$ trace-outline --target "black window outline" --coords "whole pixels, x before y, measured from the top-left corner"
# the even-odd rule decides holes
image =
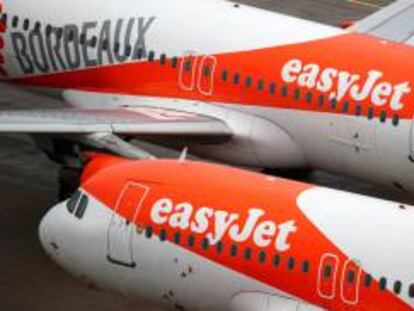
[[[41,31],[41,22],[37,21],[34,26],[34,31],[38,33]]]
[[[160,65],[164,66],[165,64],[166,66],[167,61],[167,57],[165,53],[162,53],[160,57]]]
[[[74,213],[78,205],[78,203],[82,195],[82,193],[80,190],[76,190],[75,192],[67,202],[66,206],[69,213],[72,214]]]
[[[330,101],[330,108],[334,110],[337,108],[338,104],[338,100],[335,98],[331,98]]]
[[[23,25],[23,30],[26,31],[28,30],[30,26],[30,22],[28,18],[26,18],[25,20],[24,18]]]
[[[178,58],[176,57],[172,57],[170,62],[171,62],[172,69],[173,67],[174,69],[178,68]]]
[[[371,287],[373,279],[372,275],[368,274],[366,274],[364,278],[364,286],[367,288]]]
[[[237,244],[232,244],[230,248],[230,256],[232,257],[236,257],[238,253],[238,248]]]
[[[414,298],[414,282],[412,285],[411,283],[408,289],[408,295],[410,298]]]
[[[385,291],[387,288],[387,278],[385,277],[381,277],[379,280],[379,290],[381,291]]]
[[[326,265],[324,268],[323,273],[323,277],[325,278],[329,278],[333,275],[332,272],[333,267],[330,265]]]
[[[128,44],[128,45],[125,46],[125,54],[127,57],[131,56],[132,52],[132,46]]]
[[[74,214],[78,219],[82,219],[84,216],[89,204],[89,199],[87,195],[85,194],[83,194],[79,201],[77,208]]]
[[[95,48],[97,45],[97,41],[98,41],[96,36],[94,36],[90,39],[89,43],[90,47]]]
[[[313,93],[311,91],[307,91],[305,97],[305,99],[308,104],[312,104],[313,98]]]
[[[182,232],[178,231],[176,232],[175,232],[173,236],[173,240],[175,244],[179,245],[181,241],[181,233]]]
[[[275,254],[273,257],[273,264],[275,267],[279,267],[281,265],[282,259],[280,255],[281,254]]]
[[[287,85],[283,85],[281,89],[281,93],[282,97],[287,97],[289,94],[289,89]]]
[[[264,79],[261,79],[257,80],[257,87],[258,91],[264,91],[265,87],[265,83]]]
[[[222,241],[218,241],[215,246],[216,251],[219,255],[220,254],[222,253],[224,249],[224,245]]]
[[[202,238],[201,244],[201,248],[205,251],[207,251],[209,249],[210,245],[208,238],[204,238],[203,240]]]
[[[82,45],[86,45],[87,42],[86,37],[86,33],[82,32],[79,38],[79,43]],[[120,46],[119,47],[119,42],[116,42],[115,45],[115,51],[118,52],[119,52]],[[118,50],[117,48],[118,46]]]
[[[226,69],[222,71],[221,75],[221,79],[223,82],[227,82],[228,81],[229,73],[227,69]]]
[[[296,265],[296,261],[294,257],[290,256],[288,259],[287,264],[287,268],[289,271],[293,271],[294,270]]]
[[[379,119],[381,123],[385,123],[387,119],[388,115],[387,117],[387,112],[383,110],[383,111],[380,112],[380,116]]]
[[[325,96],[323,95],[319,95],[318,100],[318,105],[319,107],[323,107],[325,102]]]
[[[144,56],[144,52],[143,48],[138,48],[137,50],[136,57],[138,60],[142,60]]]
[[[19,23],[19,18],[16,14],[14,17],[13,15],[12,22],[12,26],[13,28],[17,28]]]
[[[301,267],[301,271],[304,273],[309,273],[310,271],[310,262],[308,260],[304,260],[302,263]]]
[[[154,51],[153,50],[149,51],[149,52],[147,57],[149,62],[154,62],[155,60],[156,55]]]
[[[271,94],[275,94],[276,92],[276,88],[277,86],[275,82],[271,82],[269,85],[269,93]]]
[[[145,234],[144,232],[146,238],[148,239],[152,238],[153,234],[153,229],[151,225],[147,225],[149,226],[146,226],[145,230]]]
[[[205,65],[204,63],[202,70],[202,73],[203,77],[207,78],[211,76],[212,72],[212,70],[210,66],[209,65]]]
[[[240,73],[236,72],[233,76],[232,78],[232,82],[234,85],[238,85],[240,82]]]
[[[350,285],[354,285],[356,281],[356,275],[355,271],[351,270],[347,272],[346,277],[346,282]]]
[[[267,254],[266,251],[262,250],[259,253],[258,257],[259,263],[263,264],[265,263],[267,258]]]
[[[394,114],[396,115],[393,115],[392,122],[393,126],[397,127],[399,125],[400,119],[399,115],[398,114]]]
[[[8,16],[8,14],[6,13],[2,13],[1,16],[1,22],[5,25],[3,26],[7,26]]]
[[[345,101],[343,104],[341,111],[342,113],[347,114],[349,111],[350,106],[350,102],[349,101]]]
[[[187,239],[187,245],[190,247],[194,247],[196,240],[194,235],[189,235]]]
[[[369,107],[368,109],[367,116],[368,120],[372,120],[373,119],[375,115],[375,111],[373,107]]]
[[[293,98],[294,96],[294,100],[299,101],[301,96],[301,92],[300,88],[296,88],[294,91]]]
[[[357,116],[361,116],[362,114],[363,108],[361,104],[357,104],[355,107],[355,115]]]
[[[252,257],[252,249],[250,247],[246,247],[244,250],[243,254],[243,258],[246,260],[250,260]]]
[[[253,84],[253,80],[252,76],[248,75],[245,80],[245,83],[244,84],[246,88],[250,88]]]
[[[104,39],[102,42],[102,50],[107,51],[109,48],[109,41],[108,39]],[[72,32],[72,39],[69,40],[72,41],[73,41],[74,37]]]
[[[163,242],[167,241],[168,235],[168,231],[164,228],[162,228],[159,233],[159,239],[162,243]]]
[[[393,287],[393,292],[398,295],[400,295],[402,291],[402,282],[399,280],[398,280],[394,282]]]

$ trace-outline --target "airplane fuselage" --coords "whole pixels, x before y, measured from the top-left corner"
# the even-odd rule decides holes
[[[67,103],[79,107],[120,107],[146,106],[175,109],[219,117],[230,123],[237,139],[221,145],[195,145],[190,148],[199,154],[234,164],[271,168],[313,167],[369,180],[410,192],[414,192],[414,150],[412,93],[414,61],[411,47],[319,24],[222,1],[122,1],[102,3],[96,0],[59,3],[44,1],[3,0],[3,12],[8,13],[2,50],[5,61],[0,72],[8,82],[48,93],[58,90]],[[70,100],[67,91],[78,91],[98,95],[99,100],[88,101]],[[164,99],[179,99],[176,104]]]

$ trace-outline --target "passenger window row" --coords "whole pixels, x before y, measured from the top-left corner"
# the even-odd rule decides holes
[[[322,95],[315,98],[312,92],[303,90],[296,88],[291,91],[287,85],[280,85],[280,93],[282,97],[287,97],[291,96],[295,101],[299,101],[303,98],[308,105],[314,103],[321,109],[326,106],[328,108],[346,114],[352,113],[356,116],[366,116],[368,120],[374,120],[376,112],[372,106],[365,110],[359,103],[353,104],[347,100],[340,104],[335,98],[329,99]],[[221,74],[221,82],[230,82],[234,85],[242,85],[247,89],[255,89],[260,92],[267,92],[272,95],[277,95],[277,85],[273,80],[268,83],[262,78],[254,79],[252,75],[243,75],[237,71],[232,74],[225,68]],[[120,42],[114,42],[113,49],[118,55],[123,48],[123,57],[129,57],[134,53],[135,58],[140,60],[146,57],[150,63],[155,61],[156,55],[154,51],[150,51],[145,55],[145,49],[139,48],[135,52],[129,43],[122,47]],[[399,114],[389,115],[383,110],[376,113],[379,113],[378,120],[382,123],[386,123],[389,118],[393,126],[397,127],[400,122]],[[87,39],[85,33],[79,34],[79,44],[96,48],[98,44],[98,40],[97,35]],[[47,25],[45,29],[48,36],[54,31],[60,40],[63,36],[63,28]],[[22,20],[22,28],[26,31],[30,29],[30,20],[26,18]],[[184,66],[184,72],[191,72],[193,61],[187,60]],[[166,54],[160,54],[159,64],[163,66],[166,65],[168,59]],[[106,39],[101,44],[102,50],[109,50],[111,47],[110,41]],[[176,56],[170,59],[172,68],[178,69],[178,60]],[[14,28],[19,27],[19,16],[14,16],[11,23]],[[203,69],[203,74],[208,77],[212,72],[210,67],[206,66]],[[75,39],[75,33],[70,31],[66,36],[70,42]],[[42,24],[37,21],[34,25],[35,31],[41,31]],[[7,13],[3,13],[1,18],[6,25],[8,18]]]
[[[288,271],[298,271],[302,273],[311,273],[311,264],[309,260],[299,260],[292,256],[283,256],[280,254],[269,255],[266,251],[262,250],[256,253],[249,247],[242,248],[237,244],[224,245],[222,241],[217,242],[214,246],[210,244],[207,238],[197,241],[194,235],[190,235],[186,238],[183,238],[182,233],[178,231],[169,234],[167,230],[163,227],[158,236],[159,240],[163,242],[168,240],[176,244],[192,248],[200,246],[203,251],[215,252],[217,254],[227,254],[231,257],[236,258],[241,258],[247,261],[251,261],[255,260],[261,264],[270,264],[275,268],[285,269]],[[368,288],[372,288],[373,284],[373,278],[370,274],[361,275],[361,286]],[[358,286],[356,272],[352,270],[346,273],[346,282],[350,285]],[[333,279],[334,270],[332,265],[325,265],[322,271],[322,277],[326,279]],[[398,280],[392,284],[392,291],[397,295],[402,295],[404,288],[402,282]],[[377,288],[381,291],[387,290],[388,279],[385,277],[380,277]],[[144,232],[145,238],[152,238],[154,235],[153,226],[146,226]],[[409,297],[414,299],[414,283],[406,288]]]
[[[78,219],[82,219],[88,206],[89,202],[88,196],[87,195],[82,193],[81,191],[77,190],[67,202],[66,204],[67,210],[68,210],[70,214],[74,214]]]
[[[373,107],[368,108],[365,112],[361,104],[355,103],[353,106],[349,101],[345,101],[341,104],[335,98],[329,99],[322,95],[315,98],[312,92],[304,90],[300,88],[291,89],[286,85],[282,85],[280,88],[280,93],[282,97],[287,97],[291,96],[296,102],[303,98],[306,103],[310,105],[314,102],[319,108],[327,107],[332,110],[337,110],[342,113],[352,113],[359,117],[364,115],[370,120],[374,119],[375,111]],[[257,91],[261,92],[266,90],[269,94],[273,95],[277,94],[277,84],[273,81],[271,81],[266,85],[265,79],[259,78],[255,81],[251,75],[246,75],[244,78],[241,73],[237,71],[231,75],[228,69],[222,70],[221,79],[222,82],[231,82],[234,86],[241,85],[247,89],[251,88],[255,85]],[[379,115],[378,118],[381,123],[386,123],[387,119],[391,119],[391,121],[394,126],[398,126],[400,119],[398,114],[396,114],[389,116],[385,110],[381,111],[378,111]]]

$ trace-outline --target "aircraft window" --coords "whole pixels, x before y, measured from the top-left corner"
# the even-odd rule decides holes
[[[300,90],[298,87],[296,90],[295,88],[294,94],[294,98],[295,100],[299,100],[300,98]]]
[[[222,76],[221,77],[223,82],[227,81],[228,77],[228,72],[229,71],[225,70],[222,72]]]
[[[325,99],[326,98],[322,95],[320,95],[318,100],[318,104],[321,108],[323,106]]]
[[[202,241],[202,249],[204,250],[208,250],[209,246],[209,240],[206,238],[205,237]]]
[[[355,272],[353,271],[349,271],[347,274],[347,281],[349,284],[353,284],[355,281]]]
[[[385,123],[387,118],[387,113],[384,111],[383,110],[380,114],[380,121],[381,123]]]
[[[240,80],[240,75],[241,74],[238,73],[234,74],[233,79],[233,84],[239,84]]]
[[[223,244],[220,240],[218,243],[217,241],[216,248],[217,253],[222,253],[223,249]]]
[[[58,28],[56,34],[57,38],[60,39],[62,38],[63,34],[63,29],[62,28]]]
[[[288,88],[285,84],[284,86],[282,86],[281,92],[283,97],[289,96],[288,95]]]
[[[402,285],[401,281],[396,281],[394,284],[393,289],[395,294],[396,293],[398,295],[400,294],[402,289]]]
[[[18,16],[14,16],[12,20],[12,25],[14,28],[18,27],[18,24],[19,20]]]
[[[49,36],[51,35],[53,29],[51,25],[49,23],[46,27],[46,35]]]
[[[232,257],[235,257],[237,255],[238,249],[236,244],[232,244],[231,246],[230,253]]]
[[[188,246],[193,247],[195,244],[195,237],[192,235],[191,234],[188,238]]]
[[[86,34],[84,33],[83,32],[80,36],[80,37],[79,41],[81,45],[85,45],[86,43]],[[119,42],[116,42],[115,45],[115,51],[118,52],[119,52],[120,46]]]
[[[143,49],[142,48],[138,48],[137,53],[137,59],[140,60],[143,58]]]
[[[332,98],[330,101],[330,105],[332,109],[336,109],[338,103],[336,98]]]
[[[186,72],[190,72],[192,67],[192,64],[191,60],[187,60],[184,65],[184,71]]]
[[[308,91],[306,95],[306,102],[309,104],[311,104],[313,97],[313,93],[310,91]]]
[[[385,277],[381,277],[383,278],[380,278],[379,287],[381,291],[383,291],[386,289],[387,283],[387,279]]]
[[[305,261],[307,260],[303,261],[302,266],[302,272],[307,273],[310,271],[310,266],[309,261]]]
[[[347,101],[345,101],[342,108],[342,113],[348,113],[349,109],[349,102]]]
[[[8,18],[7,13],[3,13],[2,16],[1,20],[6,26]]]
[[[366,288],[367,286],[367,288],[371,286],[372,282],[372,276],[369,274],[368,273],[365,277],[364,284]]]
[[[72,214],[74,211],[76,207],[78,202],[81,195],[81,193],[78,189],[67,202],[67,207],[68,211]]]
[[[175,243],[178,244],[180,244],[181,238],[181,234],[180,232],[176,232],[174,235],[174,239],[173,237]]]
[[[409,288],[409,294],[410,298],[414,298],[414,284],[411,284]]]
[[[252,256],[252,252],[251,248],[245,248],[244,254],[244,258],[247,260],[250,260]]]
[[[324,273],[324,277],[326,278],[330,278],[332,273],[332,267],[329,265],[328,264],[325,268]]]
[[[95,36],[93,37],[92,38],[90,42],[91,47],[95,48],[97,44],[97,37]]]
[[[251,76],[247,76],[245,81],[245,85],[246,87],[250,87],[252,85],[253,81],[252,77]]]
[[[276,92],[276,85],[273,81],[272,83],[270,83],[269,87],[269,91],[272,95],[273,94]]]
[[[394,115],[392,120],[392,124],[395,126],[398,126],[399,122],[399,117],[398,115]]]
[[[160,63],[161,65],[165,65],[166,63],[166,58],[167,60],[166,54],[162,54],[160,57]]]
[[[78,207],[75,213],[75,216],[79,219],[81,219],[83,217],[86,210],[88,206],[89,200],[87,196],[85,195],[83,195],[80,200]]]
[[[177,68],[178,62],[178,61],[177,57],[173,57],[171,60],[171,64],[173,68]]]
[[[29,29],[29,25],[30,25],[29,19],[25,19],[23,25],[23,29],[27,31]]]
[[[106,51],[106,49],[107,51],[109,47],[109,43],[107,39],[106,39],[102,41],[102,49]],[[73,41],[73,34],[71,31],[71,38],[68,40]]]
[[[160,241],[162,241],[162,242],[167,240],[167,233],[166,229],[161,229],[159,236]]]
[[[357,105],[355,109],[355,114],[356,116],[360,116],[362,112],[362,107],[361,105]]]
[[[295,259],[293,257],[289,257],[288,262],[288,268],[289,270],[293,270],[295,266]]]
[[[40,32],[41,28],[41,23],[40,22],[36,22],[35,24],[34,31],[36,32]]]
[[[153,62],[155,58],[155,53],[154,51],[150,51],[148,55],[148,58],[149,62]]]
[[[281,258],[280,255],[275,255],[273,259],[273,262],[274,266],[279,266],[280,262],[281,262]]]
[[[145,237],[147,238],[151,238],[153,234],[153,230],[151,226],[147,226],[145,230]]]
[[[260,251],[259,256],[259,261],[260,263],[264,263],[266,260],[266,252],[264,251]]]
[[[374,118],[374,110],[371,106],[368,110],[368,114],[367,115],[368,119],[370,119],[370,120]]]
[[[261,78],[261,80],[258,80],[257,85],[258,90],[263,91],[264,89],[264,82]]]
[[[209,66],[205,66],[203,69],[203,74],[205,77],[209,77],[211,73],[211,70]]]
[[[127,45],[125,48],[125,55],[129,57],[130,56],[132,52],[132,48],[131,45]]]

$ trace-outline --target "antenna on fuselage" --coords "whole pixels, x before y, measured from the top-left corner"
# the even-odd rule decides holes
[[[182,151],[180,156],[179,158],[179,162],[185,162],[187,158],[188,152],[188,147],[185,147]]]

